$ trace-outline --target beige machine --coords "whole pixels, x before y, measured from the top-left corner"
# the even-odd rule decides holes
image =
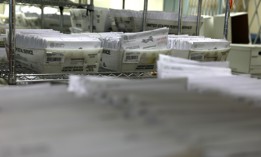
[[[256,74],[257,75],[261,74],[261,45],[251,45],[235,44],[231,44],[231,49],[228,56],[227,60],[230,62],[230,66],[233,72],[240,73]]]
[[[231,15],[229,19],[228,34],[228,39],[231,43],[238,44],[248,44],[249,42],[249,35],[248,18],[248,14],[245,12],[242,12],[238,13],[231,13]],[[212,36],[211,37],[213,38],[222,39],[224,38],[223,33],[224,25],[224,21],[225,15],[223,14],[219,15],[214,16],[214,20]]]

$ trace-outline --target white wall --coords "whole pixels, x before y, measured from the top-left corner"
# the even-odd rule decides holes
[[[249,6],[248,10],[249,18],[249,22],[251,22],[251,20],[255,12],[255,7],[256,9],[255,1],[257,0],[249,0]],[[261,23],[259,25],[258,22],[257,15],[254,20],[254,22],[252,26],[250,28],[250,32],[253,33],[258,33],[259,29]],[[260,23],[261,21],[261,4],[258,9],[259,11],[259,17]]]
[[[98,7],[110,8],[117,9],[121,9],[122,7],[122,0],[94,0],[94,5]]]
[[[143,4],[143,0],[126,0],[126,9],[141,10],[143,10],[144,5]],[[148,10],[152,10],[163,11],[163,0],[148,0]]]
[[[98,7],[103,7],[110,8],[121,9],[122,7],[122,0],[94,0],[94,5]],[[125,0],[125,7],[126,9],[137,10],[143,10],[144,4],[143,6],[144,1],[142,0]],[[151,10],[155,10],[162,11],[163,9],[163,0],[148,0],[148,9]]]

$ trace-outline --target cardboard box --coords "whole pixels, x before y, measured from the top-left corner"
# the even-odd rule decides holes
[[[154,71],[156,68],[156,61],[158,57],[159,54],[168,54],[172,51],[168,49],[152,50],[145,50],[141,49],[129,50],[116,50],[104,49],[102,54],[101,67],[102,67],[106,69],[118,72],[135,72]]]
[[[101,55],[102,49],[77,50],[60,50],[44,49],[40,50],[32,49],[16,48],[15,55],[16,61],[20,62],[23,66],[30,69],[35,72],[40,73],[66,73],[81,74],[94,73],[98,72],[99,67],[99,63]]]
[[[261,45],[251,45],[235,44],[231,44],[231,50],[228,56],[228,59],[227,59],[230,63],[231,68],[233,72],[241,73],[254,74],[261,74]]]

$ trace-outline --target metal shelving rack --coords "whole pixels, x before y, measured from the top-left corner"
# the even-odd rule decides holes
[[[82,5],[63,0],[9,0],[9,7],[10,12],[9,17],[9,42],[9,66],[6,71],[6,69],[0,71],[0,76],[7,77],[8,75],[8,82],[10,85],[14,85],[20,82],[30,82],[41,81],[39,82],[48,81],[63,80],[67,80],[69,74],[31,74],[15,63],[15,54],[14,56],[15,46],[15,6],[17,3],[32,4],[40,5],[42,9],[44,5],[57,6],[61,9],[64,7],[70,7]],[[104,73],[89,74],[89,75],[108,76],[120,77],[131,78],[155,78],[155,74],[143,72],[125,73],[120,73],[106,72]],[[179,27],[178,28],[178,34],[180,34],[182,27],[182,1],[184,0],[179,0],[179,10],[178,23]],[[143,30],[147,29],[146,28],[147,14],[148,4],[148,0],[144,0],[144,8],[143,21],[142,26],[143,24]],[[198,0],[197,34],[199,33],[199,29],[201,14],[202,0]],[[226,9],[226,14],[227,18],[225,19],[224,34],[225,39],[227,35],[226,29],[227,31],[228,24],[227,26],[230,9]],[[89,5],[87,5],[87,11],[91,11],[90,12],[92,16],[91,21],[93,18],[93,12],[94,4],[93,0],[91,0]],[[21,68],[21,72],[27,73],[25,74],[17,74],[19,71],[20,73],[19,68]],[[229,8],[229,0],[225,0],[227,1],[227,8]],[[123,0],[123,8],[125,8],[125,0]],[[8,2],[8,0],[4,0],[1,2]],[[62,16],[62,10],[61,13]],[[42,12],[43,15],[43,10]]]
[[[69,74],[52,73],[50,74],[17,74],[17,83],[22,84],[26,84],[29,82],[49,82],[64,81],[68,81],[69,77]],[[154,73],[150,72],[132,72],[120,73],[105,72],[101,73],[91,73],[83,76],[101,76],[113,77],[129,79],[143,79],[152,78],[156,78],[156,76]],[[79,75],[81,75],[80,73]]]
[[[39,6],[43,5],[48,6],[56,6],[71,7],[76,7],[80,5],[81,5],[83,4],[74,3],[70,1],[64,0],[16,0],[16,3],[27,4],[39,5]],[[10,3],[10,0],[9,1],[7,0],[2,0],[2,3]],[[0,2],[1,4],[1,0]]]
[[[40,74],[34,73],[29,69],[23,68],[25,67],[18,65],[20,64],[16,64],[16,76],[15,74],[16,79],[16,83],[21,84],[27,84],[31,82],[49,82],[62,81],[66,81],[69,79],[69,75],[71,74],[63,73],[52,73]],[[131,79],[139,79],[156,78],[156,73],[154,72],[127,72],[123,73],[115,72],[102,72],[98,73],[94,73],[84,74],[86,76],[105,76],[122,78]],[[3,78],[7,80],[9,76],[9,68],[7,64],[6,63],[2,63],[1,65],[0,63],[0,78]],[[77,74],[80,75],[84,75],[82,74]]]

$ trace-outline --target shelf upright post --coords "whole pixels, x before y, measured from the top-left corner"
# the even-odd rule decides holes
[[[45,28],[44,27],[44,6],[42,0],[41,3],[41,7],[40,5],[41,13],[41,29]]]
[[[226,10],[225,14],[224,29],[224,39],[226,39],[227,41],[228,37],[228,29],[229,25],[230,11],[230,5],[229,0],[226,0]]]
[[[124,11],[125,7],[125,0],[122,0],[122,8]]]
[[[63,14],[64,8],[63,6],[59,6],[60,14],[60,29],[62,33],[64,29],[64,18]]]
[[[94,22],[93,24],[94,16],[94,0],[90,0],[90,4],[86,7],[88,7],[87,10],[89,13],[90,11],[90,32],[93,32],[93,28]]]
[[[201,18],[202,4],[202,0],[198,0],[198,4],[197,17],[196,33],[197,37],[199,35],[201,22]]]
[[[178,33],[176,34],[180,35],[181,33],[182,27],[182,23],[181,25],[182,21],[182,11],[183,5],[182,1],[184,0],[179,0],[179,4],[178,15]]]
[[[16,75],[15,58],[15,34],[16,16],[15,11],[16,1],[14,0],[10,0],[9,3],[9,39],[8,44],[9,52],[8,56],[9,60],[9,70],[8,81],[9,85],[16,85]]]
[[[146,29],[147,18],[148,6],[148,0],[144,0],[144,6],[143,15],[142,26],[142,30],[145,31]]]

